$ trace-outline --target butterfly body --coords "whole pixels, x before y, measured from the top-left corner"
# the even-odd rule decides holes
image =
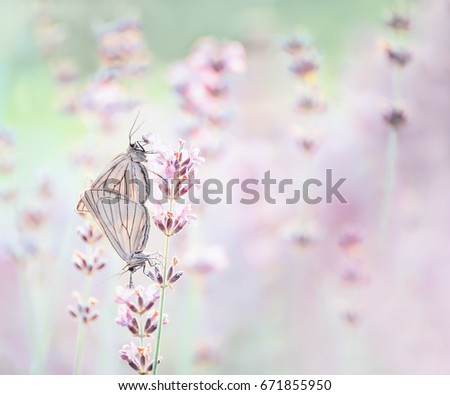
[[[132,200],[116,191],[103,189],[88,189],[82,193],[81,200],[87,210],[94,218],[106,236],[117,253],[126,264],[125,268],[130,272],[130,287],[131,285],[131,274],[140,268],[145,269],[146,264],[152,265],[152,256],[147,254],[143,253],[149,237],[150,223],[148,211],[144,205]]]

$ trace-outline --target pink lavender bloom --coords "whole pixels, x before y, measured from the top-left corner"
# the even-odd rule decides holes
[[[80,271],[87,275],[92,275],[101,270],[106,266],[106,262],[102,256],[102,249],[97,247],[91,257],[87,257],[79,251],[75,251],[74,255],[72,259],[75,267]]]
[[[283,230],[284,238],[288,241],[293,243],[302,250],[310,247],[316,244],[320,240],[321,236],[318,229],[316,224],[314,222],[310,222],[302,221],[301,225],[297,224],[290,224]]]
[[[20,214],[19,223],[19,227],[22,229],[35,230],[41,227],[45,221],[46,217],[43,211],[38,208],[34,209],[24,209]]]
[[[162,206],[158,205],[154,207],[155,209],[152,217],[155,224],[161,232],[167,236],[172,236],[179,232],[188,224],[192,223],[196,220],[196,216],[191,213],[191,205],[176,205],[176,209],[171,211],[165,210]]]
[[[127,303],[134,297],[136,288],[133,289],[128,287],[118,286],[116,289],[116,296],[114,300],[116,303],[121,304],[125,304]]]
[[[289,55],[297,57],[297,56],[301,55],[303,51],[309,48],[309,43],[303,38],[294,36],[290,38],[284,43],[283,48]]]
[[[368,274],[362,268],[354,264],[345,268],[342,273],[341,278],[343,285],[348,286],[358,286],[356,285],[363,286],[368,285],[370,281]]]
[[[130,324],[131,324],[132,320],[133,317],[129,308],[125,305],[119,305],[118,308],[118,316],[117,316],[115,321],[118,325],[126,327]]]
[[[383,114],[383,118],[385,122],[389,125],[395,130],[400,130],[405,124],[407,120],[404,110],[398,107],[393,106]]]
[[[305,79],[309,77],[315,73],[319,68],[319,65],[316,60],[312,59],[308,59],[304,59],[294,60],[294,61],[290,66],[289,68],[292,73],[297,76],[303,79]]]
[[[153,288],[149,287],[145,290],[143,286],[139,286],[132,290],[121,287],[117,287],[117,296],[115,300],[119,304],[118,309],[118,315],[115,322],[120,326],[127,327],[133,336],[148,337],[156,330],[158,325],[157,322],[158,312],[154,307],[155,303],[159,298],[159,294],[154,291]],[[141,320],[143,316],[145,320]]]
[[[410,18],[404,15],[398,13],[394,13],[386,22],[386,25],[391,28],[398,31],[408,31],[410,28],[410,22],[411,24]]]
[[[326,103],[318,95],[310,94],[304,94],[297,100],[296,107],[298,111],[302,114],[318,113],[322,113],[326,108]]]
[[[93,244],[97,243],[103,236],[103,233],[99,230],[97,226],[91,222],[87,222],[82,226],[80,226],[76,229],[78,234],[82,240],[84,242],[88,244]]]
[[[156,150],[157,154],[154,161],[154,171],[161,176],[164,180],[158,179],[159,187],[165,198],[172,198],[177,200],[186,194],[194,185],[196,167],[204,162],[204,158],[199,156],[199,149],[196,148],[186,149],[184,140],[179,140],[179,148],[175,150],[165,146],[161,146]]]
[[[67,59],[62,59],[64,60],[53,61],[50,65],[51,72],[55,81],[61,84],[69,84],[74,82],[78,79],[79,75],[78,69],[75,64],[71,60]]]
[[[120,286],[116,288],[116,295],[115,302],[121,305],[126,305],[133,313],[137,313],[141,315],[146,313],[152,309],[156,302],[159,298],[159,293],[155,291],[153,287],[150,286],[146,288],[140,285],[133,289],[126,287]]]
[[[149,343],[142,347],[136,346],[134,342],[132,342],[123,346],[119,353],[121,359],[126,361],[132,369],[136,371],[138,374],[145,375],[151,373],[153,369],[152,349]],[[157,362],[160,363],[160,360]]]
[[[95,114],[105,121],[110,120],[109,118],[119,113],[126,112],[134,108],[137,103],[136,101],[131,99],[126,90],[125,87],[115,80],[113,72],[103,72],[98,75],[87,87],[80,99],[81,106],[84,110]]]
[[[353,229],[349,229],[341,236],[338,243],[341,248],[347,252],[353,251],[355,249],[359,246],[360,246],[363,241],[363,238],[361,234],[362,233],[357,230]]]
[[[98,311],[93,310],[93,307],[98,303],[97,299],[92,297],[87,300],[87,302],[84,302],[82,296],[77,292],[73,292],[72,296],[77,302],[75,306],[69,306],[68,311],[71,316],[79,320],[84,324],[88,324],[97,319],[99,315]]]
[[[219,73],[229,72],[238,74],[246,71],[246,53],[242,44],[236,41],[220,41],[212,37],[205,37],[197,42],[189,58],[190,63],[193,67]]]
[[[412,59],[412,55],[411,51],[401,47],[394,47],[388,44],[385,44],[384,50],[386,54],[388,60],[394,65],[399,67],[403,67],[407,65]]]
[[[111,69],[120,74],[128,75],[132,76],[141,74],[145,72],[149,69],[150,61],[150,55],[146,47],[140,21],[135,18],[117,20],[108,26],[98,29],[99,47],[98,51],[101,62],[104,67]]]
[[[179,280],[184,272],[175,270],[177,265],[178,265],[179,261],[177,257],[173,257],[171,266],[168,268],[165,281],[158,266],[155,266],[153,270],[151,270],[146,274],[151,278],[154,283],[162,287],[164,284],[169,286],[173,284]]]
[[[208,37],[198,41],[186,59],[173,65],[169,71],[169,80],[175,91],[181,99],[181,107],[187,112],[199,119],[204,119],[215,125],[221,125],[227,118],[227,112],[222,100],[227,96],[228,90],[227,79],[229,75],[243,73],[246,68],[246,53],[241,43],[232,41],[225,41],[221,42],[214,38]]]

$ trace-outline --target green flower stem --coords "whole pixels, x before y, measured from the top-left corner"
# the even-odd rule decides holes
[[[158,361],[159,356],[161,341],[162,330],[163,324],[163,318],[165,298],[165,293],[167,286],[166,282],[168,262],[169,250],[169,244],[170,236],[166,235],[165,242],[164,254],[163,275],[163,283],[161,286],[159,307],[158,324],[157,330],[155,350],[153,368],[153,375],[157,375]],[[172,212],[173,203],[173,199],[170,199],[169,206],[169,211]]]

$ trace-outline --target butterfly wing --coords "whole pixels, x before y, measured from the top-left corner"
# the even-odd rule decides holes
[[[114,191],[98,189],[90,189],[83,192],[81,199],[90,213],[96,220],[112,245],[120,257],[125,261],[129,261],[134,255],[143,251],[147,243],[148,239],[150,226],[149,216],[146,206],[128,199],[128,197]]]
[[[125,196],[134,201],[144,204],[148,198],[150,193],[150,186],[148,172],[145,166],[140,162],[134,161],[129,153],[123,153],[116,157],[91,185],[90,189],[115,191]],[[81,198],[80,198],[76,208],[76,212],[83,213],[89,212]]]

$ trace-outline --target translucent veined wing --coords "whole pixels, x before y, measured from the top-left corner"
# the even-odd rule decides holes
[[[89,189],[114,191],[127,197],[132,200],[143,204],[148,199],[150,192],[150,188],[149,177],[147,169],[143,163],[146,161],[146,155],[144,151],[138,148],[138,145],[132,144],[125,153],[118,155],[97,178],[92,184]],[[82,199],[79,199],[76,210],[80,213],[85,213],[89,211],[84,204]]]
[[[90,189],[83,192],[81,199],[88,210],[98,223],[112,245],[121,258],[128,263],[135,255],[141,253],[144,249],[148,241],[150,225],[149,216],[147,209],[144,205],[131,200],[127,197],[117,192],[108,190],[96,189]]]

